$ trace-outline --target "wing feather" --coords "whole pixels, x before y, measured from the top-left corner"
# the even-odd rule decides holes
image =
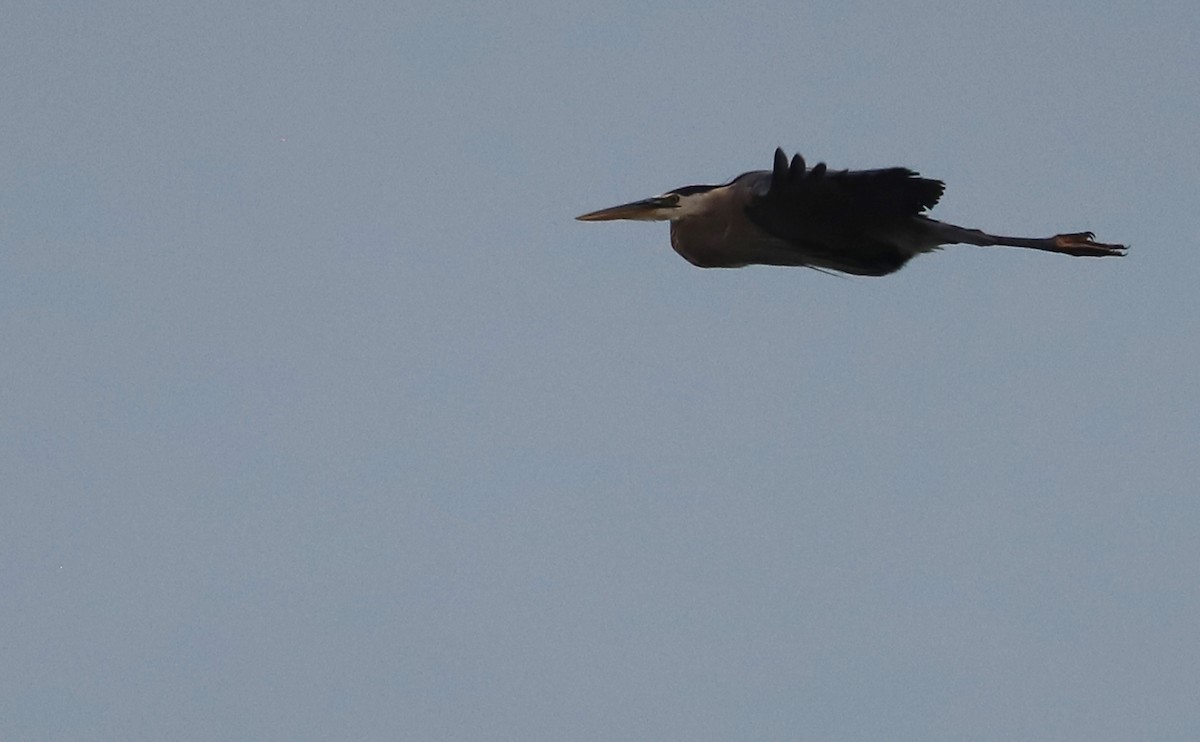
[[[751,221],[775,237],[786,241],[811,258],[811,262],[841,271],[866,275],[882,275],[899,269],[912,255],[884,237],[890,225],[901,225],[935,205],[943,193],[944,185],[941,181],[924,178],[906,168],[852,171],[829,171],[824,162],[808,169],[803,158],[797,154],[790,162],[782,150],[777,148],[770,178],[761,180],[759,187],[752,187],[746,212]]]
[[[799,154],[789,162],[782,150],[777,149],[768,189],[754,196],[747,208],[749,216],[760,226],[778,236],[789,238],[807,236],[806,228],[811,227],[821,232],[833,229],[840,232],[902,221],[918,215],[936,205],[944,190],[942,181],[920,177],[915,171],[899,167],[873,170],[829,171],[823,162],[808,170]]]

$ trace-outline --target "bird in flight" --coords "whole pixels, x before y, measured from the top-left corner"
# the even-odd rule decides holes
[[[1082,257],[1123,256],[1125,245],[1098,243],[1091,232],[1066,233],[1044,238],[999,236],[938,221],[926,215],[945,191],[943,181],[925,178],[906,168],[830,171],[823,162],[809,169],[799,153],[789,160],[781,148],[775,150],[773,169],[743,173],[724,185],[687,185],[658,196],[592,212],[576,217],[582,221],[634,220],[670,222],[671,247],[693,265],[706,268],[730,268],[756,264],[805,267],[865,276],[883,276],[901,269],[913,256],[951,244],[1022,247]]]

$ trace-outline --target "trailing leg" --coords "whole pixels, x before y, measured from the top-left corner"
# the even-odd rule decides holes
[[[994,235],[979,230],[960,227],[930,219],[929,225],[941,244],[970,244],[980,246],[1007,246],[1028,248],[1076,256],[1094,257],[1123,256],[1126,250],[1126,245],[1099,243],[1094,241],[1095,234],[1091,232],[1067,233],[1045,238],[1031,238]]]

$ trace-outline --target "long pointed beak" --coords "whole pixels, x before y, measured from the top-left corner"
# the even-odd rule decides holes
[[[640,220],[660,220],[668,217],[661,213],[663,209],[674,207],[676,199],[658,196],[591,212],[575,217],[581,221]]]

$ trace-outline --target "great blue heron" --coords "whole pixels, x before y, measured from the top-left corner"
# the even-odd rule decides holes
[[[999,236],[934,220],[923,214],[937,203],[945,188],[942,181],[924,178],[906,168],[830,172],[823,162],[810,169],[798,153],[789,162],[782,149],[775,150],[773,171],[748,171],[724,185],[695,185],[678,188],[662,195],[581,215],[581,221],[631,220],[670,221],[671,244],[675,251],[698,268],[737,267],[753,264],[802,266],[868,276],[882,276],[899,270],[915,255],[950,244],[1023,247],[1078,256],[1124,256],[1125,245],[1097,243],[1092,232],[1066,233],[1043,239]]]

